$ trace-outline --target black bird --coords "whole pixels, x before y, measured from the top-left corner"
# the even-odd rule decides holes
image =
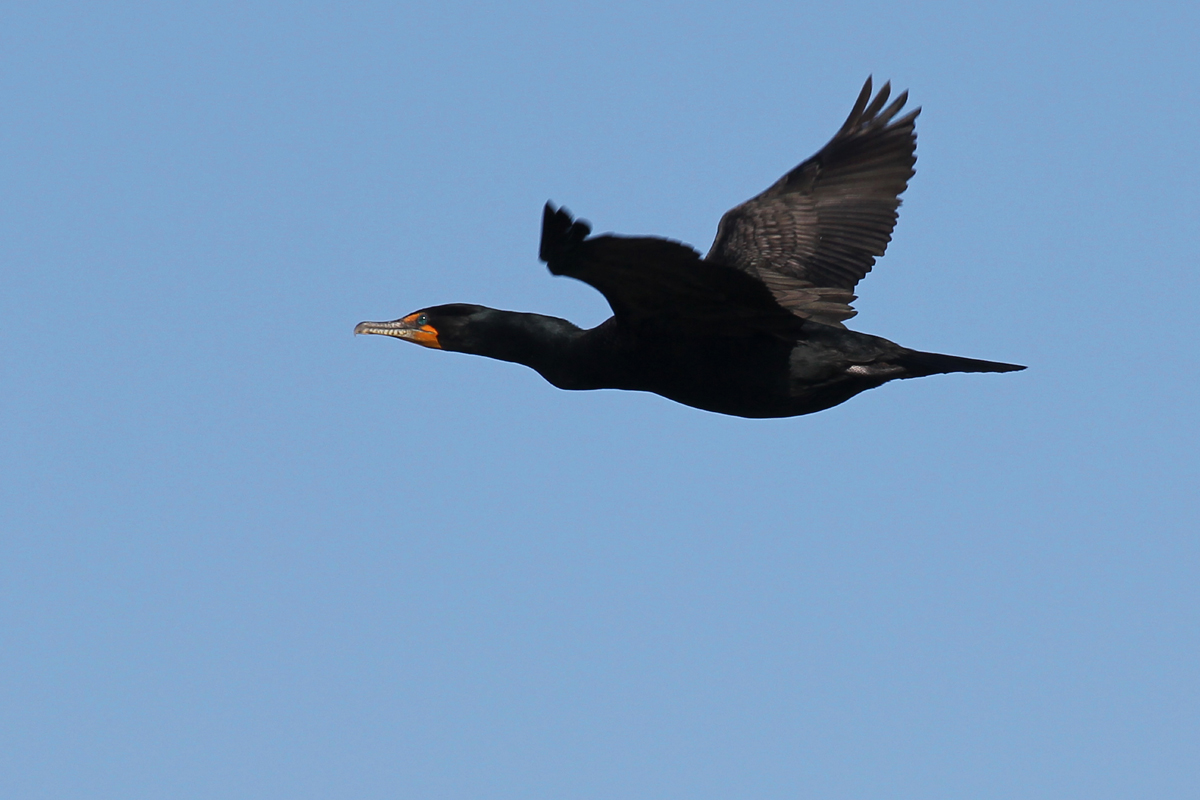
[[[354,332],[387,335],[433,348],[469,353],[530,366],[557,388],[578,390],[606,388],[649,391],[699,409],[746,417],[785,417],[821,411],[890,380],[956,372],[1009,372],[1023,366],[915,351],[878,337],[847,330],[841,322],[855,315],[853,289],[884,253],[896,221],[899,197],[914,174],[917,109],[897,118],[907,99],[907,91],[886,106],[891,87],[886,83],[872,100],[869,77],[845,123],[827,145],[762,193],[725,213],[707,256],[680,242],[655,237],[589,236],[591,226],[546,203],[539,254],[552,273],[581,279],[603,293],[614,313],[610,319],[588,331],[560,318],[459,303],[429,307],[392,322],[362,322]]]

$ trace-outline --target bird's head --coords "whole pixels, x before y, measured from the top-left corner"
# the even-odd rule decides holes
[[[478,331],[478,323],[494,313],[494,309],[470,304],[449,304],[422,309],[396,320],[383,322],[364,321],[358,324],[354,330],[355,334],[373,334],[389,336],[408,341],[430,348],[449,350],[472,350],[471,344]]]

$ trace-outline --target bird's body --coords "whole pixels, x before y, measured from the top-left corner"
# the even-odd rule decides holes
[[[887,85],[871,103],[869,79],[847,122],[828,145],[765,192],[726,213],[707,257],[681,243],[653,237],[589,236],[591,227],[547,203],[544,216],[540,254],[552,273],[573,276],[592,285],[607,297],[615,315],[594,329],[584,330],[563,319],[462,304],[434,306],[388,323],[361,322],[355,332],[390,335],[435,348],[476,354],[530,366],[559,389],[616,389],[649,391],[699,409],[745,417],[789,417],[823,410],[891,380],[951,372],[1006,372],[1024,367],[910,350],[879,337],[846,330],[841,321],[854,315],[852,289],[884,251],[896,219],[899,196],[913,173],[916,110],[893,122],[907,95],[885,108]]]

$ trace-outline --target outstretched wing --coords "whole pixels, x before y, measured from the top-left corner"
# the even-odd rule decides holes
[[[588,283],[604,295],[617,318],[635,324],[648,319],[667,320],[677,329],[704,330],[730,335],[794,330],[802,321],[779,304],[766,286],[748,274],[720,263],[705,261],[695,249],[678,242],[662,238],[603,235],[589,238],[591,228],[586,222],[573,219],[567,210],[545,204],[539,256],[554,275],[566,275]]]
[[[891,87],[886,82],[872,101],[869,77],[845,123],[828,144],[761,194],[727,212],[722,219],[713,245],[705,260],[731,265],[763,281],[780,303],[802,316],[835,325],[857,313],[850,306],[855,286],[884,253],[896,222],[900,196],[914,172],[916,137],[914,124],[920,108],[893,120],[907,100],[907,91],[885,108]]]

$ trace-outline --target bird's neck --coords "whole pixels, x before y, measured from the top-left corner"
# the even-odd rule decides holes
[[[604,359],[597,360],[589,341],[591,332],[583,330],[567,320],[537,314],[496,310],[476,325],[469,343],[461,348],[464,352],[525,365],[535,370],[551,383],[561,388],[598,388],[599,372]]]

